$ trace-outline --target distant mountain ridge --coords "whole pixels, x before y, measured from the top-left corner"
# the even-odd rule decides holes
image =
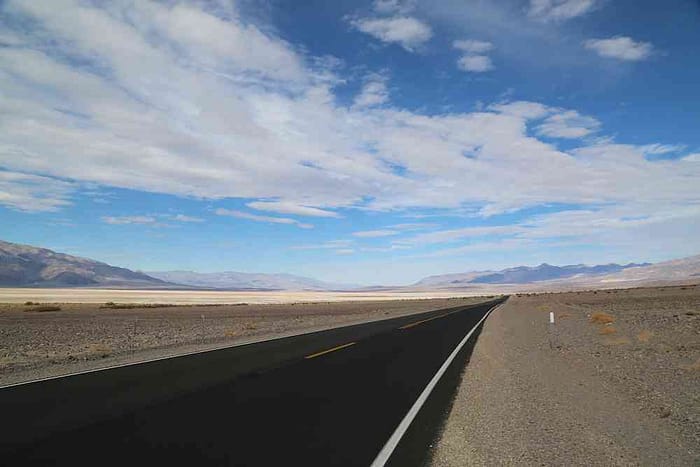
[[[456,287],[461,285],[478,284],[526,284],[538,282],[564,279],[578,276],[594,276],[617,273],[629,268],[650,266],[652,263],[632,263],[621,265],[613,263],[604,265],[589,266],[581,264],[576,265],[556,266],[543,263],[535,267],[522,266],[505,269],[498,271],[489,271],[471,272],[432,276],[428,277],[416,283],[415,286],[449,286]]]
[[[311,278],[287,274],[244,273],[232,271],[216,273],[201,273],[186,271],[172,271],[145,273],[114,266],[102,262],[55,252],[48,249],[0,241],[0,287],[77,287],[149,289],[246,290],[301,291],[348,291],[391,290],[400,291],[423,290],[466,290],[471,292],[498,291],[511,293],[521,290],[557,290],[587,287],[628,287],[649,284],[696,283],[700,273],[700,255],[652,264],[648,263],[611,264],[588,266],[582,264],[562,266],[555,266],[544,263],[534,267],[522,266],[495,271],[478,271],[429,276],[410,286],[381,286],[363,287],[347,284],[334,284]]]
[[[289,274],[244,273],[232,271],[208,273],[200,273],[189,271],[151,271],[149,275],[168,282],[202,288],[237,290],[312,290],[317,291],[355,288],[357,286],[345,284],[333,284],[311,278]]]
[[[63,287],[93,286],[136,287],[161,287],[169,285],[159,279],[151,277],[146,274],[88,259],[55,252],[48,249],[0,241],[0,286],[20,286]]]

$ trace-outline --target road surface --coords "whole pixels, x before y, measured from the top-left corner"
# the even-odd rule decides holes
[[[478,329],[457,354],[453,351],[500,300],[482,304],[453,308],[161,360],[8,387],[0,389],[0,408],[3,420],[0,430],[0,458],[2,465],[249,465],[280,465],[359,466],[388,460],[388,465],[420,465],[425,461],[450,402],[461,370],[471,352]],[[442,366],[447,369],[404,433],[397,430]],[[395,449],[382,449],[394,435]],[[445,363],[452,353],[457,356],[448,367]],[[381,451],[386,459],[377,459]]]

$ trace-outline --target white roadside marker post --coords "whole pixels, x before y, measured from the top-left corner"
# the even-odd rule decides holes
[[[554,324],[554,312],[550,311],[549,316],[549,320],[548,333],[548,337],[550,350],[553,350],[552,339],[552,328]]]

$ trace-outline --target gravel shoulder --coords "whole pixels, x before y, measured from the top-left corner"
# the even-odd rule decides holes
[[[433,466],[493,465],[700,465],[700,286],[675,287],[513,296],[488,318],[476,344],[440,439],[433,453]],[[549,326],[549,311],[555,312],[556,324]]]
[[[143,304],[135,305],[117,304],[117,308],[104,308],[104,304],[74,303],[34,304],[0,303],[0,386],[47,377],[240,344],[439,309],[482,302],[487,298],[469,297],[469,298],[295,303],[285,304],[266,304],[167,306],[146,308]],[[47,306],[58,306],[60,311],[36,311]]]

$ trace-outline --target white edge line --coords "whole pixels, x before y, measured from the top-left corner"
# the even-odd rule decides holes
[[[348,327],[391,319],[400,318],[411,314],[387,318],[380,318],[376,320],[365,321],[357,323],[353,323],[342,326],[328,327],[319,329],[302,331],[302,332],[266,338],[258,340],[253,339],[206,349],[194,350],[190,352],[167,355],[160,357],[116,364],[109,366],[89,369],[73,372],[13,383],[5,385],[0,385],[0,391],[8,388],[59,379],[113,369],[149,363],[158,361],[227,349],[254,344],[294,337]],[[414,314],[428,313],[439,310],[428,310]],[[471,304],[465,306],[471,306]]]
[[[503,304],[502,303],[490,309],[466,335],[453,351],[430,381],[398,426],[372,463],[370,467],[383,467],[387,462],[403,436],[433,390],[456,356],[475,331],[490,314],[494,310]]]

